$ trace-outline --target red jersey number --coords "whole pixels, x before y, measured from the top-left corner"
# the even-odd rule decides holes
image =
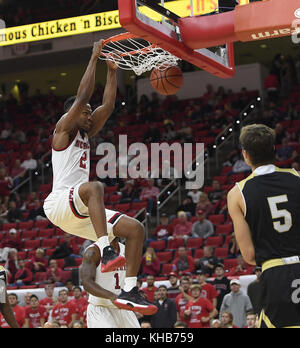
[[[87,152],[85,151],[82,156],[80,160],[80,168],[87,169]]]
[[[120,274],[116,273],[114,275],[116,281],[115,288],[116,289],[120,289],[119,280],[119,275]]]

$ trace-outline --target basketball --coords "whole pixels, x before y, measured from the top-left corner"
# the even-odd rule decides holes
[[[173,66],[164,70],[154,69],[151,74],[150,79],[150,81],[153,87],[159,94],[164,95],[171,95],[176,94],[181,87],[182,87],[183,81],[183,75],[181,69],[177,66]]]

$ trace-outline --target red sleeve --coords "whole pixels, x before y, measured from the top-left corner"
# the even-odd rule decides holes
[[[208,300],[204,298],[202,299],[205,301],[205,305],[209,313],[210,312],[214,310],[214,307],[212,303]]]

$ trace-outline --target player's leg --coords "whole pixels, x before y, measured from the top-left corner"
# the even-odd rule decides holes
[[[140,294],[137,287],[137,276],[140,266],[142,255],[142,250],[145,233],[143,225],[137,220],[124,215],[123,215],[113,227],[113,232],[116,237],[125,238],[126,240],[125,256],[126,260],[126,275],[124,288],[118,298],[114,303],[118,308],[123,309],[130,310],[141,313],[145,315],[152,315],[157,312],[157,307],[148,301],[142,296]]]
[[[73,194],[77,196],[77,205],[83,206],[87,207],[88,214],[96,234],[98,238],[101,253],[102,257],[102,272],[109,272],[123,266],[126,262],[125,258],[116,254],[112,247],[110,245],[107,233],[107,222],[104,203],[104,189],[102,184],[98,182],[89,182],[83,184],[78,187],[78,195],[76,195],[76,190]]]

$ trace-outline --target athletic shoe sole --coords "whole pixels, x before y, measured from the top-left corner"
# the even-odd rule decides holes
[[[126,264],[126,260],[125,257],[121,256],[118,257],[108,262],[106,263],[108,264],[101,264],[101,272],[104,273],[115,271],[117,269],[122,267]]]
[[[154,305],[143,305],[137,304],[131,301],[122,299],[118,299],[114,301],[114,304],[120,309],[122,309],[137,312],[144,315],[151,315],[155,314],[158,310],[158,308]]]

